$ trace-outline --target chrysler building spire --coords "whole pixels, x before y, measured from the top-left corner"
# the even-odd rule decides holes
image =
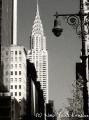
[[[38,0],[37,1],[37,9],[36,16],[40,17],[39,13],[39,9]]]
[[[39,9],[38,0],[37,3],[37,9],[35,18],[32,30],[32,35],[36,34],[40,34],[43,35],[43,29],[42,22],[40,18]]]

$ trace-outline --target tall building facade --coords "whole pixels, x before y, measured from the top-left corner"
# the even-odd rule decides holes
[[[33,26],[32,31],[32,33],[30,39],[30,50],[28,50],[27,56],[28,60],[29,58],[31,62],[34,63],[37,73],[37,81],[39,81],[41,85],[41,88],[43,91],[44,96],[46,104],[48,101],[48,53],[46,47],[46,39],[44,35],[43,27],[42,22],[40,18],[39,11],[39,7],[37,2],[37,10],[36,15]]]
[[[10,46],[10,44],[15,44],[16,46],[17,42],[17,0],[0,0],[0,6],[1,10],[0,8],[1,14],[0,12],[1,16],[0,14],[1,18],[1,22],[0,20],[1,24],[0,22],[1,26],[1,45],[5,47],[6,46]]]
[[[12,30],[13,26],[12,28],[13,16],[12,18],[13,14],[13,0],[2,0],[2,2],[0,2],[0,6],[2,3],[2,12],[0,14],[2,13],[1,17],[2,16],[1,22],[0,20],[1,24],[1,43],[2,47],[5,46],[3,47],[8,46],[10,46],[12,38]]]
[[[13,9],[12,11],[13,5],[13,0],[0,0],[0,79],[0,84],[3,84],[3,61],[1,61],[2,60],[1,55],[2,57],[2,49],[6,47],[6,46],[10,46],[10,45],[12,38],[12,19],[13,11],[12,13]]]
[[[14,97],[19,101],[21,101],[22,98],[25,98],[26,100],[26,54],[25,50],[23,46],[19,46],[11,45],[10,47],[6,47],[2,52],[3,52],[3,56],[2,57],[4,66],[2,67],[4,68],[3,73],[3,80],[4,84],[8,89],[10,92],[12,97]]]

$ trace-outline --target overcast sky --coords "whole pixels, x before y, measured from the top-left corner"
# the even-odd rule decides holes
[[[67,98],[72,95],[71,94],[72,87],[72,83],[75,79],[75,63],[79,61],[81,45],[81,41],[76,34],[75,30],[65,22],[67,21],[61,18],[62,21],[61,22],[63,28],[63,32],[61,36],[58,38],[57,38],[53,35],[51,31],[52,31],[54,17],[53,16],[57,10],[60,13],[77,13],[79,10],[79,0],[39,0],[39,5],[40,15],[43,25],[45,35],[47,39],[48,58],[49,80],[49,99],[50,99],[54,100],[55,104],[55,108],[58,109],[67,104],[67,102],[66,98]],[[18,44],[21,45],[25,46],[26,49],[29,49],[29,37],[31,34],[33,22],[35,18],[36,12],[36,7],[37,1],[35,0],[18,0]]]

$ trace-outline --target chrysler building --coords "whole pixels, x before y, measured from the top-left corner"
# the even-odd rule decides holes
[[[33,63],[34,63],[37,73],[37,81],[39,81],[41,85],[41,89],[43,90],[44,100],[45,98],[45,103],[48,103],[48,53],[46,47],[46,39],[44,35],[43,27],[42,22],[40,18],[39,9],[38,2],[37,5],[37,9],[35,18],[34,23],[32,29],[32,33],[30,39],[30,50],[28,50],[28,54],[27,56],[29,60]]]

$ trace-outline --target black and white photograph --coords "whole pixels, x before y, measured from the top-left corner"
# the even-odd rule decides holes
[[[0,120],[89,120],[89,0],[0,0]]]

